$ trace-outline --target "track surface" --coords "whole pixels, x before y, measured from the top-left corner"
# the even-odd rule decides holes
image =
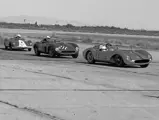
[[[158,120],[159,116],[158,114],[159,106],[159,52],[155,52],[151,51],[154,59],[148,68],[127,67],[119,68],[106,64],[98,63],[94,65],[87,64],[87,63],[83,58],[81,52],[79,58],[73,60],[71,57],[49,58],[46,54],[39,57],[35,56],[33,51],[30,52],[26,51],[6,51],[1,46],[0,53],[0,108],[0,119],[8,120],[12,119],[13,120],[45,120],[49,119],[54,120],[107,120],[105,119],[114,120]],[[80,44],[81,51],[89,46]]]

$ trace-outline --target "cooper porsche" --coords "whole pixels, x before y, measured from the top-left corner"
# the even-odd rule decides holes
[[[88,63],[92,64],[96,62],[105,62],[112,63],[119,67],[121,67],[127,65],[133,66],[136,65],[141,67],[144,68],[148,67],[152,60],[152,58],[151,54],[144,50],[140,49],[129,49],[123,50],[125,49],[120,49],[116,46],[109,43],[104,43],[106,44],[98,44],[84,50],[83,53],[84,58],[88,61]]]
[[[27,42],[24,38],[21,38],[21,35],[17,34],[19,35],[17,35],[14,37],[7,39],[9,38],[5,38],[4,43],[5,49],[11,49],[9,50],[18,49],[24,49],[22,50],[27,49],[29,51],[31,51],[32,47],[32,41],[28,40]]]
[[[52,38],[52,40],[48,35],[47,38],[44,39],[39,42],[36,42],[33,46],[35,53],[35,55],[39,56],[42,53],[47,54],[51,57],[54,57],[59,56],[57,57],[64,56],[72,56],[73,58],[77,58],[79,54],[79,47],[78,45],[74,43],[69,43],[60,41],[56,41],[58,40]]]

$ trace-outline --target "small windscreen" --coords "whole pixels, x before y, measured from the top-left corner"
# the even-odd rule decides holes
[[[52,38],[47,41],[52,42],[61,42],[61,41],[57,39],[52,39]]]

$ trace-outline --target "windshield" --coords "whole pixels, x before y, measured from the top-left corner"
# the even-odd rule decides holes
[[[138,46],[132,45],[117,45],[118,48],[122,50],[141,50],[142,48]]]

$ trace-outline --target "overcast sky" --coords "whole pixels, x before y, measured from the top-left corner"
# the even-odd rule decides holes
[[[64,20],[77,20],[77,21],[91,24],[102,25],[125,27],[139,29],[150,29],[159,30],[159,0],[0,0],[0,17],[9,16],[25,15],[36,16],[53,17]]]

